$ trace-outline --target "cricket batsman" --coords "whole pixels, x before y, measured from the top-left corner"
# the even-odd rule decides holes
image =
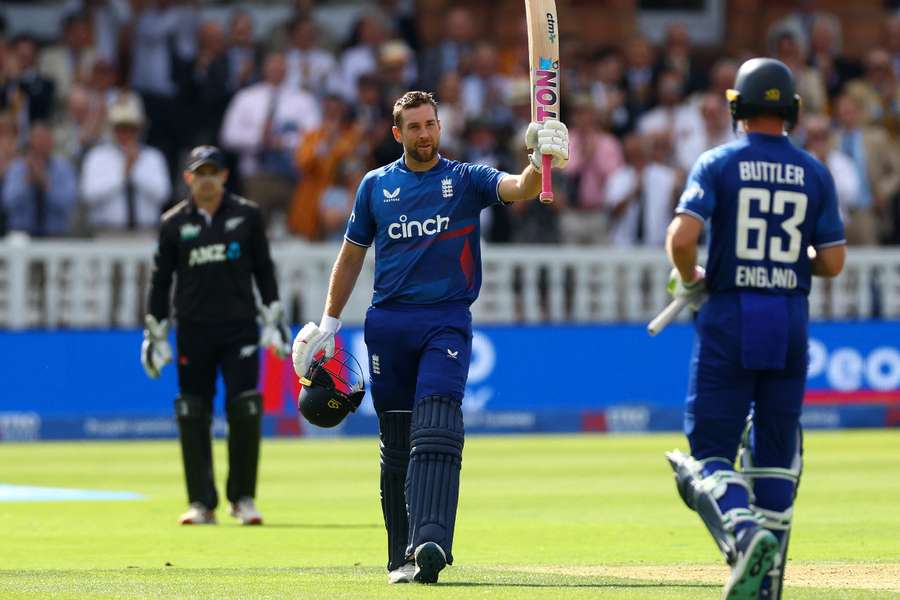
[[[440,571],[453,561],[452,546],[457,507],[464,431],[461,405],[469,367],[472,338],[470,304],[477,298],[481,283],[479,213],[494,204],[536,199],[541,189],[541,156],[552,155],[552,167],[562,168],[568,160],[568,131],[557,119],[531,124],[525,137],[531,163],[517,176],[485,166],[447,160],[439,154],[441,129],[436,102],[430,93],[410,90],[394,103],[392,133],[405,152],[398,160],[368,173],[360,184],[342,245],[333,268],[324,312],[320,325],[309,322],[293,341],[293,362],[296,373],[303,377],[318,352],[333,353],[333,336],[341,326],[340,315],[355,285],[368,247],[375,244],[375,278],[373,300],[364,320],[371,388],[380,427],[381,499],[388,542],[389,583],[436,583]]]
[[[667,234],[667,253],[674,267],[670,289],[697,310],[695,343],[691,363],[684,424],[692,455],[675,451],[667,453],[681,498],[699,515],[732,569],[722,597],[731,600],[780,598],[794,501],[801,473],[802,442],[800,417],[807,373],[808,297],[812,276],[835,277],[842,271],[846,253],[843,227],[838,210],[834,182],[826,167],[806,152],[793,146],[785,132],[797,122],[800,100],[789,68],[777,60],[756,57],[740,66],[734,88],[726,93],[734,121],[747,135],[702,154],[692,170]],[[708,258],[705,272],[696,262],[698,240],[708,222]]]

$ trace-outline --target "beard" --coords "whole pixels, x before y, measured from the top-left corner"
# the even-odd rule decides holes
[[[216,176],[197,176],[191,186],[191,190],[194,197],[202,202],[207,202],[212,200],[222,193],[224,187],[222,182]]]
[[[433,143],[430,149],[425,152],[421,151],[416,145],[406,147],[406,151],[408,155],[418,162],[426,163],[434,159],[438,152],[438,147],[436,143]]]

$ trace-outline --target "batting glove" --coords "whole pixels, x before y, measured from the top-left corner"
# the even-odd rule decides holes
[[[171,361],[173,356],[171,347],[168,341],[168,321],[164,319],[159,322],[153,315],[149,314],[145,316],[145,328],[143,333],[144,337],[141,348],[141,363],[147,375],[152,379],[158,378],[163,367]]]
[[[564,123],[554,119],[548,119],[540,123],[531,122],[526,131],[526,148],[533,151],[529,154],[529,159],[536,170],[541,172],[541,155],[549,155],[553,156],[552,167],[559,169],[564,168],[569,159],[569,139],[567,127]]]
[[[285,313],[281,302],[276,300],[267,306],[261,306],[259,310],[259,318],[261,326],[261,332],[259,342],[260,348],[271,348],[279,358],[284,358],[291,354],[291,334],[286,322]]]
[[[324,350],[324,358],[327,359],[333,356],[335,350],[334,335],[340,329],[341,321],[332,317],[324,316],[319,326],[312,322],[308,322],[300,331],[294,339],[292,347],[292,359],[294,370],[298,377],[305,377],[311,363],[319,352]]]
[[[675,298],[685,298],[688,302],[688,306],[693,310],[698,310],[707,299],[707,295],[705,283],[705,270],[699,266],[695,266],[695,279],[690,282],[684,282],[679,272],[675,267],[671,270],[667,288],[668,293]]]

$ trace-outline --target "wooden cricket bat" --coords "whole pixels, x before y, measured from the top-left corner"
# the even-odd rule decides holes
[[[555,0],[525,0],[528,41],[530,58],[531,106],[531,117],[533,122],[541,122],[549,118],[558,119],[560,114],[559,32]],[[552,177],[551,168],[552,156],[542,155],[542,189],[539,200],[544,203],[553,202]]]

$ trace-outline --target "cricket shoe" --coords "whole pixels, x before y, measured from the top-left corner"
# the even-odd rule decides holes
[[[179,524],[184,525],[212,525],[217,524],[215,513],[200,502],[195,502],[190,505],[188,510],[179,517]]]
[[[416,569],[416,564],[413,562],[408,562],[389,572],[388,577],[388,582],[391,584],[412,583]]]
[[[262,516],[256,508],[253,498],[248,497],[244,497],[235,502],[230,503],[229,514],[239,520],[242,525],[262,525],[263,521]]]
[[[442,548],[436,542],[425,542],[417,547],[414,553],[415,563],[414,581],[420,583],[429,584],[437,582],[439,573],[447,564],[446,555]]]
[[[753,525],[740,532],[736,542],[737,558],[732,567],[731,575],[723,591],[722,600],[757,600],[764,580],[775,565],[778,558],[779,543],[775,535],[771,532],[761,527]]]

